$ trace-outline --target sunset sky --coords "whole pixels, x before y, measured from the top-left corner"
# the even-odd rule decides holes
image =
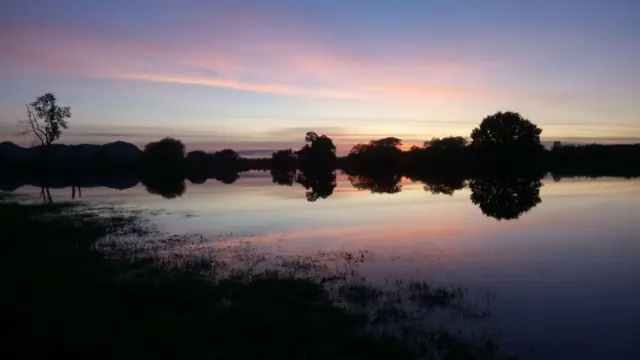
[[[230,147],[248,154],[301,145],[306,131],[313,130],[333,137],[343,153],[354,143],[387,136],[398,136],[410,144],[445,135],[467,136],[483,117],[499,110],[515,110],[543,128],[543,140],[575,142],[640,142],[640,0],[467,0],[378,1],[370,0],[253,0],[214,1],[176,0],[45,1],[19,0],[0,3],[0,140],[11,140],[26,145],[31,141],[16,136],[16,118],[24,115],[24,105],[47,91],[55,93],[61,104],[72,106],[71,130],[59,140],[64,143],[102,143],[121,139],[141,145],[168,135],[182,139],[190,148],[212,150]]]

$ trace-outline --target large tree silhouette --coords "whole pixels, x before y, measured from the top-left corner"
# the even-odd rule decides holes
[[[475,149],[495,149],[503,151],[538,151],[543,149],[540,140],[541,129],[518,113],[509,111],[507,112],[498,112],[483,119],[479,127],[475,128],[471,134],[471,147]]]
[[[174,171],[184,164],[185,156],[185,146],[181,141],[176,139],[167,137],[159,141],[150,143],[145,146],[143,153],[143,158],[145,166],[150,170],[169,171]]]
[[[306,168],[310,167],[326,169],[334,169],[336,162],[336,148],[331,138],[330,138],[325,135],[320,136],[314,132],[307,132],[305,139],[306,145],[301,148],[296,154],[302,168]]]

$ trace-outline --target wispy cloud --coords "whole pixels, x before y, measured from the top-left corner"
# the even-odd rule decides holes
[[[443,55],[436,57],[412,56],[383,59],[331,48],[330,44],[312,38],[302,41],[277,42],[278,36],[260,38],[250,43],[246,32],[230,35],[230,39],[207,42],[201,40],[152,42],[129,37],[115,37],[85,28],[36,23],[0,22],[1,61],[14,67],[54,74],[205,86],[280,95],[322,98],[365,99],[412,98],[483,98],[487,97],[522,98],[549,101],[565,101],[571,99],[571,94],[496,88],[489,83],[481,66]],[[268,29],[254,28],[262,23],[256,23],[251,34],[268,33]]]
[[[539,100],[564,102],[573,100],[576,98],[575,94],[558,92],[525,91],[514,89],[501,89],[488,86],[484,87],[476,87],[470,86],[464,87],[434,86],[419,86],[388,85],[384,86],[370,86],[362,88],[373,93],[392,94],[421,97],[428,96],[434,97],[441,96],[445,97],[458,96],[470,96],[480,98],[508,97],[517,98],[525,98]]]
[[[253,83],[229,79],[219,79],[201,76],[156,74],[148,73],[113,73],[108,77],[118,78],[128,80],[141,80],[155,82],[198,85],[225,88],[237,90],[283,95],[306,96],[328,98],[361,98],[365,96],[357,93],[332,89],[306,88],[293,86],[285,84]]]

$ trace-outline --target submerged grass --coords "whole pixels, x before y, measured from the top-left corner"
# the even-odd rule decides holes
[[[282,261],[283,268],[231,274],[214,280],[203,272],[212,268],[211,262],[199,260],[192,266],[161,266],[153,258],[128,256],[120,252],[104,253],[96,243],[107,235],[124,235],[138,239],[146,233],[138,216],[114,212],[108,214],[92,212],[83,207],[55,204],[28,205],[0,202],[1,235],[0,260],[5,267],[3,283],[8,291],[2,298],[2,323],[7,327],[3,347],[10,358],[29,359],[48,358],[135,359],[251,359],[262,358],[285,359],[402,359],[418,358],[455,359],[492,358],[495,348],[485,352],[486,343],[477,346],[442,329],[429,333],[407,332],[408,326],[401,326],[403,332],[372,331],[372,323],[379,322],[408,324],[405,311],[382,301],[383,291],[345,281],[343,276],[303,277],[298,272],[312,271],[319,275],[318,264],[302,259]],[[406,297],[440,308],[462,296],[440,288],[431,296],[423,293],[432,289],[424,285],[410,285]],[[348,307],[336,301],[334,293],[365,308],[373,303],[373,311],[347,311]],[[344,281],[337,292],[328,291],[327,282]]]

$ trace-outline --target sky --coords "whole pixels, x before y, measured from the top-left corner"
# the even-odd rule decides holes
[[[16,119],[25,116],[25,104],[46,92],[54,92],[60,104],[72,106],[71,128],[59,140],[63,143],[103,143],[120,140],[142,145],[169,135],[183,140],[189,149],[215,150],[232,147],[243,154],[268,153],[276,149],[302,146],[307,130],[332,137],[343,154],[354,144],[388,136],[400,137],[407,144],[418,144],[433,137],[466,136],[486,116],[501,110],[517,111],[543,129],[543,141],[618,143],[640,143],[640,2],[636,0],[420,0],[228,0],[98,0],[0,1],[0,141],[11,140],[26,146],[34,141],[17,135]]]

